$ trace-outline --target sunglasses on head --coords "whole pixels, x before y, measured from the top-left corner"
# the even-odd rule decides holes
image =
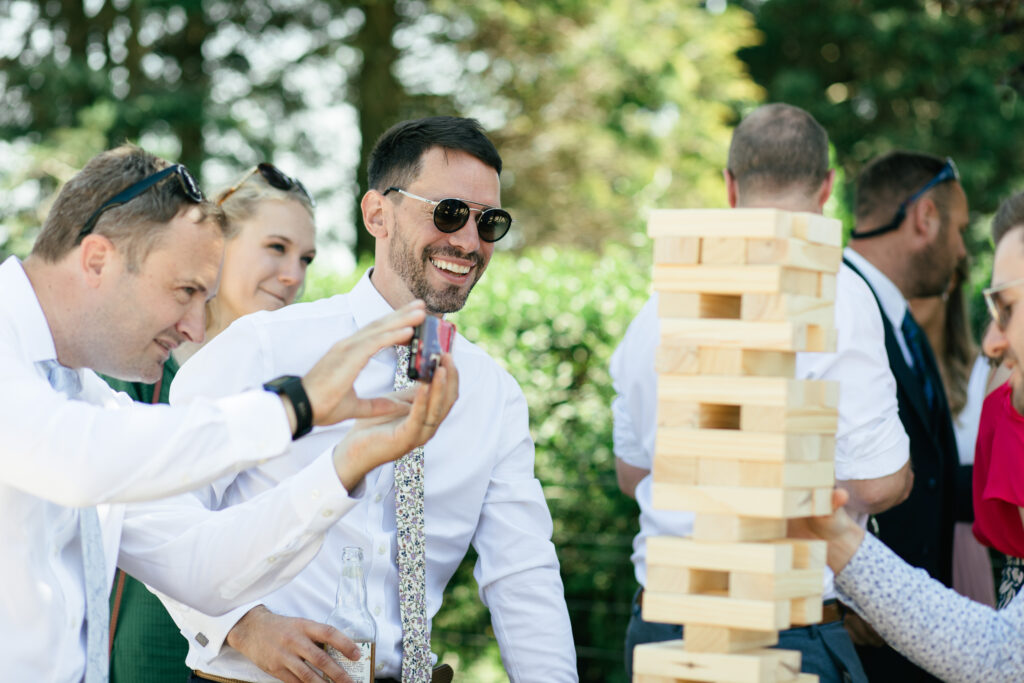
[[[479,237],[482,241],[492,243],[498,241],[507,234],[512,222],[512,217],[507,211],[475,202],[469,203],[478,204],[484,209],[471,208],[465,200],[454,198],[446,198],[434,201],[408,192],[392,185],[382,194],[386,195],[391,192],[396,192],[404,196],[429,204],[433,206],[433,223],[443,233],[453,233],[465,226],[472,211],[480,212],[476,222]]]
[[[177,179],[182,193],[191,201],[198,204],[204,201],[204,197],[195,179],[185,166],[181,164],[175,164],[150,175],[129,186],[104,202],[88,219],[79,233],[77,238],[78,242],[92,232],[99,218],[105,211],[124,204],[138,196],[168,176],[174,175]]]
[[[947,157],[943,166],[938,173],[921,188],[901,203],[893,219],[888,223],[882,226],[863,233],[853,232],[850,237],[861,239],[875,236],[896,230],[906,217],[906,209],[926,192],[941,183],[952,180],[959,182],[960,176],[956,165],[952,158]]]
[[[1024,285],[1024,279],[1017,279],[992,287],[981,290],[988,311],[997,327],[1003,332],[1008,325],[1012,316],[1013,310],[1012,305],[1008,305],[1003,303],[1000,296],[1001,292],[1011,287],[1020,285]]]
[[[315,200],[303,184],[298,179],[284,173],[272,163],[263,162],[256,166],[237,183],[226,191],[218,201],[218,205],[221,205],[249,179],[258,172],[270,186],[283,191],[289,191],[296,188],[305,196],[312,206],[316,206]]]

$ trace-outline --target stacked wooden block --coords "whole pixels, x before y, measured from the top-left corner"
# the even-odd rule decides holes
[[[661,337],[657,360],[659,401],[653,491],[655,508],[696,512],[693,538],[659,537],[647,540],[647,583],[643,601],[644,620],[685,625],[684,640],[639,646],[634,653],[634,682],[702,681],[752,683],[818,680],[800,673],[800,653],[767,649],[778,642],[778,630],[821,621],[825,543],[786,539],[786,520],[830,512],[838,386],[829,382],[795,379],[796,351],[834,351],[833,307],[836,274],[842,256],[840,223],[816,215],[770,210],[656,210],[649,220],[649,234],[655,241],[654,288],[658,292]]]

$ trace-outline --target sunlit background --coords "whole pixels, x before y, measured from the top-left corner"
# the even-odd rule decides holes
[[[834,0],[748,0],[744,2],[668,0],[511,0],[368,2],[299,0],[0,1],[0,256],[27,253],[56,190],[92,155],[127,139],[192,168],[210,193],[264,159],[301,178],[318,200],[319,253],[305,297],[314,298],[343,291],[370,261],[373,243],[356,222],[356,199],[364,192],[366,156],[378,134],[400,119],[443,113],[478,117],[504,157],[503,202],[517,222],[456,323],[516,375],[530,401],[539,475],[551,505],[583,681],[621,681],[622,638],[634,584],[629,558],[637,508],[616,489],[611,448],[609,356],[648,292],[650,248],[642,229],[648,208],[724,206],[721,176],[731,128],[742,115],[764,101],[785,101],[809,109],[829,131],[842,183],[826,210],[850,227],[850,181],[867,160],[894,147],[916,149],[956,159],[971,203],[972,292],[989,277],[988,220],[1002,198],[1024,186],[1021,90],[1024,85],[1024,11],[1015,0]],[[470,570],[471,557],[451,584],[434,630],[434,649],[471,681],[505,680]]]

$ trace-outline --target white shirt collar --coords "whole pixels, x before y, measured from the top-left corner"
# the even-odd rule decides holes
[[[878,298],[882,309],[892,325],[899,331],[908,308],[907,301],[897,286],[883,273],[860,254],[849,247],[844,249],[844,257],[852,263],[865,277]]]
[[[32,362],[57,359],[54,341],[44,313],[29,279],[20,260],[15,256],[11,256],[0,265],[0,291],[5,294],[0,306],[11,309],[14,313],[9,319],[20,346],[28,359]]]

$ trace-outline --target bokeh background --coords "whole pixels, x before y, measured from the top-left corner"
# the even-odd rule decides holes
[[[1001,199],[1024,187],[1024,8],[1015,0],[706,0],[474,0],[345,1],[339,0],[47,0],[0,0],[0,256],[27,254],[56,190],[92,155],[127,139],[190,167],[211,192],[259,161],[269,160],[301,178],[318,199],[319,254],[304,296],[309,299],[344,291],[370,263],[373,243],[358,222],[356,200],[365,189],[365,158],[376,137],[397,120],[440,113],[478,117],[506,160],[502,198],[517,220],[464,311],[454,317],[462,332],[492,353],[520,382],[530,403],[538,469],[552,511],[583,681],[621,681],[622,638],[634,585],[629,557],[637,507],[616,490],[611,444],[609,357],[650,288],[650,245],[643,228],[648,209],[725,206],[721,174],[732,125],[761,102],[785,101],[808,109],[829,131],[841,181],[826,211],[850,228],[851,180],[866,161],[893,148],[912,148],[956,159],[971,204],[971,290],[975,299],[990,270],[989,220]],[[471,553],[453,581],[435,625],[433,647],[469,681],[505,681],[486,612],[476,597]],[[977,329],[985,313],[975,300],[972,313]]]

